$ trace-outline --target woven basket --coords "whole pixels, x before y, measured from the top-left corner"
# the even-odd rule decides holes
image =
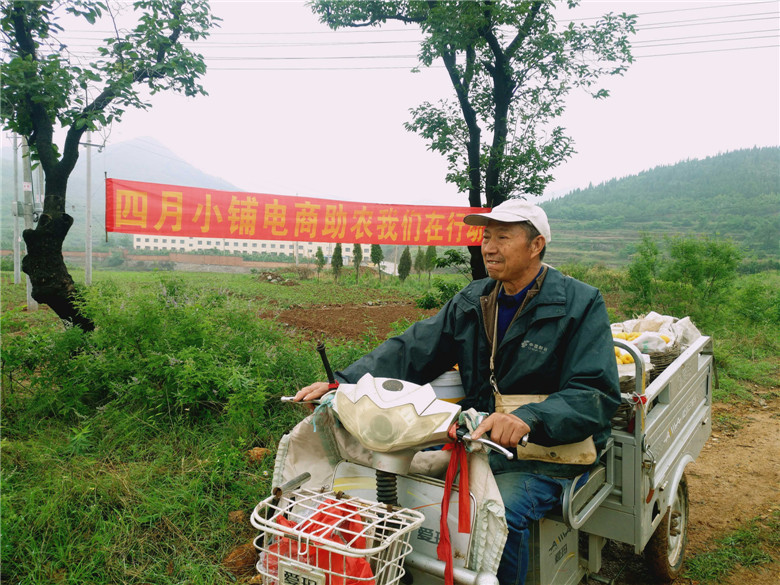
[[[618,408],[611,420],[611,425],[613,429],[623,430],[627,430],[630,422],[634,415],[634,409],[632,405],[624,403],[622,403]]]
[[[648,384],[654,380],[681,354],[682,350],[680,344],[676,341],[668,348],[661,352],[652,352],[648,353],[653,369],[649,372]]]

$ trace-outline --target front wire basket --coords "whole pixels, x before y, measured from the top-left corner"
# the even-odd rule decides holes
[[[359,498],[346,496],[340,492],[319,492],[303,488],[291,492],[278,501],[271,497],[259,503],[252,513],[251,524],[262,532],[253,542],[260,555],[256,567],[263,577],[263,585],[286,585],[290,583],[313,585],[391,585],[399,582],[404,573],[403,559],[412,549],[409,541],[412,532],[422,524],[424,517],[419,511],[391,506]]]

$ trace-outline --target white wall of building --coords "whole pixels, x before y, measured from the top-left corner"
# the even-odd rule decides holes
[[[329,261],[332,255],[335,244],[329,243],[305,242],[298,242],[275,240],[219,239],[211,237],[200,237],[196,238],[154,235],[133,235],[134,250],[152,250],[182,252],[196,252],[214,249],[234,253],[254,253],[275,255],[294,256],[296,244],[299,259],[314,259],[318,247],[322,247],[324,256]],[[342,252],[345,266],[351,263],[353,244],[342,244]],[[370,245],[362,245],[364,263],[370,257]]]

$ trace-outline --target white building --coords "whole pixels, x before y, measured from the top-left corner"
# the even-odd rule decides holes
[[[335,244],[329,243],[305,242],[297,242],[278,240],[218,239],[211,237],[184,237],[149,235],[133,235],[134,250],[153,250],[183,252],[196,252],[208,250],[215,250],[236,253],[249,253],[268,254],[274,256],[294,256],[296,243],[299,259],[314,259],[318,247],[322,247],[325,258],[329,263]],[[342,244],[342,252],[344,264],[349,265],[352,260],[352,249],[354,244]],[[363,244],[362,248],[364,262],[370,259],[370,245]]]

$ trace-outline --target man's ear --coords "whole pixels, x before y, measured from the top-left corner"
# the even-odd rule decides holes
[[[536,255],[540,254],[546,243],[544,237],[541,235],[537,235],[531,243],[531,249],[533,254]]]

